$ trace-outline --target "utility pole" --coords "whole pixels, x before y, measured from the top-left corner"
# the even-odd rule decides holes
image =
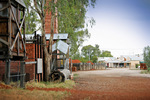
[[[90,60],[90,48],[89,50],[89,62]]]

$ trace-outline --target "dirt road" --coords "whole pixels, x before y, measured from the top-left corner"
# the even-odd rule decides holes
[[[130,70],[126,68],[121,68],[119,69],[115,68],[113,69],[102,70],[90,71],[82,71],[74,72],[73,74],[77,75],[77,79],[76,77],[75,80],[77,84],[74,91],[71,92],[71,96],[65,99],[70,100],[150,100],[150,75],[140,74],[140,70]]]

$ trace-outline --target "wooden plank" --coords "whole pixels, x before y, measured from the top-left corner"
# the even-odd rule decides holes
[[[8,37],[8,34],[6,33],[0,33],[0,36]]]
[[[17,43],[17,51],[18,57],[20,52],[19,45],[19,38],[18,36]],[[19,22],[20,23],[18,15],[19,13],[19,3],[17,6],[17,13],[16,11],[17,15],[17,22]]]
[[[26,25],[25,24],[25,20],[24,18],[23,29],[23,33],[24,43],[26,43],[25,35],[25,31]],[[26,58],[26,45],[24,45],[24,55]],[[25,7],[23,10],[23,16],[25,16]]]
[[[7,23],[0,23],[0,34],[6,33],[7,34],[8,34],[7,29],[8,31],[7,25],[8,27]],[[8,22],[8,21],[7,20],[7,22]]]
[[[37,62],[38,61],[35,61],[31,62],[25,62],[25,64],[36,64]]]
[[[6,41],[0,38],[0,42],[5,43],[3,44],[8,45],[10,44]]]
[[[14,41],[10,49],[12,50],[13,49],[17,39],[19,35],[20,34],[23,44],[23,45],[25,49],[25,44],[22,37],[21,31],[20,31],[24,22],[25,18],[25,14],[24,16],[21,24],[19,28],[19,26],[17,22],[15,15],[14,17],[14,13],[12,9],[11,7],[11,9],[12,13],[14,18],[15,18],[16,23],[19,30],[19,31],[16,36]]]
[[[6,5],[6,6],[0,9],[0,12],[4,10],[10,6],[8,5]]]
[[[11,4],[9,8],[9,13],[8,26],[8,30],[9,38],[8,39],[9,43],[9,47],[11,46],[11,29],[12,31],[11,25],[12,21],[11,23],[11,15],[12,17],[11,10]],[[11,52],[9,48],[9,54],[10,56],[11,54]],[[10,1],[9,2],[10,4]]]

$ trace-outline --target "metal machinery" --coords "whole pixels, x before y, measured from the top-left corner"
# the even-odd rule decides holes
[[[52,54],[53,56],[51,68],[50,81],[54,81],[63,82],[67,79],[68,79],[70,74],[69,65],[69,45],[67,44],[68,40],[68,34],[56,34],[54,35],[54,39],[55,43],[52,46]]]
[[[24,64],[25,66],[24,60],[26,56],[25,42],[25,38],[24,39],[22,38],[25,37],[25,11],[26,6],[25,5],[23,0],[0,0],[0,60],[2,60],[6,62],[5,73],[5,83],[8,84],[10,83],[10,77],[12,77],[10,74],[10,63],[12,60],[16,61],[20,61],[21,65],[20,71],[21,75],[20,77],[21,87],[25,86],[24,85]],[[22,36],[23,33],[23,37]]]
[[[54,34],[53,37],[54,44],[52,46],[52,53],[53,57],[52,58],[51,65],[50,69],[51,67],[50,81],[55,81],[62,82],[66,80],[68,78],[69,78],[70,73],[69,68],[69,45],[65,42],[68,42],[68,34],[64,33],[60,33],[58,34]],[[42,35],[35,32],[35,34],[27,34],[26,37],[26,43],[35,43],[35,48],[36,48],[36,44],[39,45],[40,45],[40,50],[41,51],[37,51],[39,50],[39,48],[37,48],[37,49],[38,50],[34,53],[40,54],[40,56],[43,60],[43,57],[41,55],[42,53],[41,45],[42,45],[41,39],[40,38],[40,42],[38,42],[38,37],[41,38],[41,36]],[[46,36],[46,40],[49,41],[51,35],[49,34],[44,35]],[[35,67],[35,70],[39,71],[38,70],[38,65],[37,63],[37,67]],[[39,55],[38,54],[36,58],[35,56],[35,59],[39,58]],[[37,62],[38,63],[38,59]],[[29,63],[31,63],[30,61]],[[37,71],[36,73],[38,73]],[[37,46],[38,47],[39,47],[39,46]]]

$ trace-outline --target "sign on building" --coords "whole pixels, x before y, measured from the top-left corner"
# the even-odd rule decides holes
[[[41,58],[38,58],[37,61],[37,73],[42,73],[43,69],[43,62]]]

